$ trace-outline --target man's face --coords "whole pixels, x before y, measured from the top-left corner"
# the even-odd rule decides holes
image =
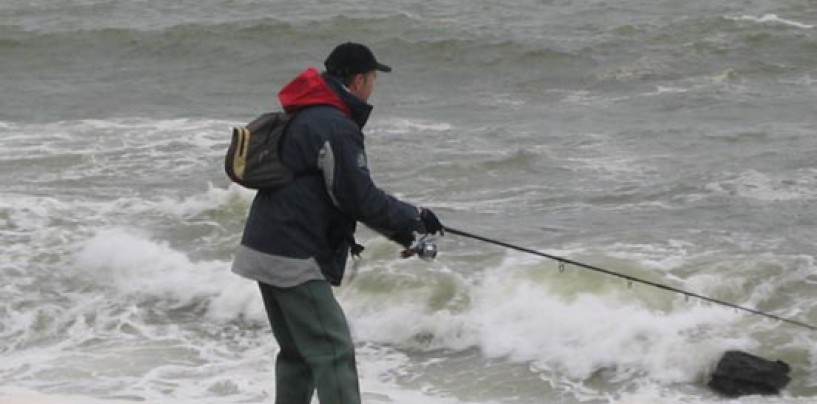
[[[361,100],[367,102],[374,90],[377,75],[375,70],[367,73],[356,75],[349,89],[351,93]]]

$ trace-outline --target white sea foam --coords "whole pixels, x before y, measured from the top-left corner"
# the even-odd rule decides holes
[[[565,92],[562,102],[578,105],[589,106],[609,106],[618,102],[627,100],[631,98],[630,96],[607,96],[592,92],[588,90],[579,90],[575,91]]]
[[[357,350],[359,372],[362,401],[368,403],[411,404],[421,403],[426,404],[463,404],[471,401],[463,401],[453,397],[426,389],[415,390],[402,387],[394,380],[394,374],[399,374],[409,361],[408,356],[387,347],[367,345]],[[495,401],[481,401],[482,403],[493,404]]]
[[[738,341],[715,337],[698,340],[692,337],[701,330],[718,326],[735,318],[732,312],[723,309],[694,306],[682,311],[667,313],[651,311],[643,307],[590,294],[578,295],[573,301],[563,301],[554,297],[554,291],[524,283],[512,284],[505,282],[505,287],[486,289],[479,300],[481,346],[487,356],[504,357],[519,361],[531,361],[538,367],[565,374],[578,379],[585,379],[601,369],[612,369],[616,371],[643,373],[650,379],[670,383],[693,381],[704,372],[715,357],[727,347],[746,347],[751,341]]]
[[[694,262],[701,258],[706,258],[719,252],[703,249],[699,246],[686,240],[669,239],[662,243],[643,244],[621,243],[614,243],[605,248],[609,251],[604,254],[612,258],[616,258],[638,263],[638,266],[664,272],[668,272],[689,262]]]
[[[235,201],[239,202],[248,206],[256,192],[236,184],[232,183],[225,188],[221,188],[208,183],[208,189],[203,193],[180,198],[176,197],[160,197],[157,201],[146,203],[145,208],[169,214],[180,218],[184,218],[200,214],[205,211],[218,208]]]
[[[774,14],[769,13],[759,16],[743,15],[739,17],[727,17],[734,20],[743,21],[750,21],[760,23],[776,23],[785,25],[797,28],[806,29],[810,29],[814,27],[814,25],[808,24],[803,23],[792,20],[781,18]]]
[[[736,175],[732,174],[723,179],[706,184],[705,189],[716,193],[733,195],[743,198],[769,202],[780,201],[788,201],[806,199],[814,199],[817,195],[817,169],[802,169],[784,176],[768,174],[755,170],[746,170]]]
[[[607,398],[612,403],[639,403],[665,397],[665,402],[687,402],[691,397],[665,387],[680,383],[697,384],[704,380],[720,355],[730,348],[751,351],[761,348],[761,338],[753,332],[776,328],[780,325],[724,307],[695,300],[687,303],[677,295],[637,286],[633,292],[601,275],[578,271],[578,277],[567,274],[556,277],[542,276],[540,260],[511,253],[504,262],[487,270],[482,279],[460,278],[443,265],[435,270],[450,274],[442,278],[408,268],[394,268],[395,273],[415,274],[426,281],[419,284],[409,281],[400,283],[401,287],[385,296],[367,296],[352,285],[343,296],[358,339],[415,350],[462,349],[477,347],[486,358],[529,364],[556,386],[563,385],[573,396],[594,399]],[[748,297],[740,290],[747,274],[757,270],[759,278],[769,274],[763,263],[779,261],[777,256],[768,256],[749,268],[737,266],[729,270],[697,274],[685,288],[695,291],[735,293],[734,285],[751,307],[774,297],[774,290],[806,280],[814,273],[813,258],[791,257],[801,263],[780,263],[787,269],[785,274],[753,290]],[[708,251],[689,251],[689,243],[675,242],[655,251],[647,245],[619,255],[639,261],[655,256],[678,253],[693,261],[707,256]],[[583,383],[599,374],[615,382],[631,383],[635,389],[620,397],[602,394],[586,388]],[[455,286],[451,303],[442,308],[431,304],[445,282]],[[684,262],[656,260],[653,264],[667,270]],[[793,344],[794,349],[811,351],[812,344],[806,340]],[[560,251],[556,255],[569,256],[570,251]]]
[[[668,94],[680,94],[689,92],[690,88],[679,87],[669,86],[656,86],[656,90],[642,94],[644,96],[658,96]]]
[[[243,316],[258,321],[263,321],[262,306],[254,284],[230,273],[228,261],[207,261],[193,262],[183,253],[173,249],[167,243],[151,240],[149,236],[133,230],[111,229],[97,232],[76,255],[76,265],[78,270],[90,272],[100,285],[112,285],[118,293],[165,298],[173,306],[183,306],[191,304],[198,300],[206,300],[208,304],[208,314],[215,319],[231,319]]]
[[[608,369],[625,374],[642,374],[651,380],[663,383],[687,383],[695,380],[705,372],[720,353],[729,348],[748,348],[756,343],[750,338],[719,335],[718,329],[740,318],[729,309],[700,305],[687,305],[667,312],[648,308],[630,298],[623,299],[615,293],[580,293],[571,298],[543,283],[531,278],[524,260],[512,258],[491,271],[478,284],[458,283],[471,303],[466,309],[458,308],[428,310],[430,289],[409,291],[413,299],[401,299],[402,293],[390,296],[388,304],[370,302],[349,295],[345,302],[351,313],[359,337],[365,340],[416,348],[461,350],[470,347],[478,347],[486,357],[533,364],[540,370],[566,375],[575,380],[585,380],[600,370]]]
[[[485,279],[461,278],[441,263],[420,273],[409,261],[399,263],[414,268],[406,273],[424,277],[417,287],[389,291],[387,300],[372,300],[353,284],[340,292],[358,341],[422,350],[479,348],[486,357],[534,365],[536,371],[565,375],[578,383],[605,369],[622,374],[644,374],[647,379],[663,384],[694,381],[705,371],[715,357],[727,348],[747,348],[756,344],[749,336],[737,338],[708,331],[740,318],[729,310],[690,305],[667,312],[646,308],[633,301],[603,292],[566,298],[555,287],[531,277],[529,270],[538,260],[512,255],[497,267],[489,267]],[[195,261],[166,242],[155,239],[147,231],[121,227],[101,230],[79,244],[83,247],[76,255],[74,271],[93,273],[95,283],[114,292],[106,295],[109,302],[160,300],[150,306],[170,309],[199,302],[206,303],[208,321],[221,322],[244,318],[261,325],[266,322],[255,285],[229,273],[227,261]],[[244,398],[272,389],[272,350],[242,355],[256,357],[226,360],[214,346],[225,342],[205,339],[181,343],[199,345],[195,350],[200,357],[213,350],[208,369],[165,365],[158,359],[144,366],[154,366],[138,385],[129,388],[133,396],[146,398],[146,402],[170,403],[161,386],[171,385],[178,403],[206,392]],[[387,377],[405,365],[404,360],[378,348],[361,350],[361,384],[368,401],[406,403],[459,403],[456,399],[399,387]],[[63,325],[53,330],[67,330],[67,347],[98,335],[98,331],[86,325],[90,316],[102,317],[90,308],[107,304],[98,297],[77,312],[61,314]],[[221,204],[233,197],[243,198],[241,190],[217,188],[175,203],[183,206],[174,210],[172,201],[164,205],[171,214],[185,217]],[[34,371],[53,368],[53,358],[59,358],[62,367],[74,364],[58,346],[4,357],[4,367],[30,365]],[[138,334],[151,338],[185,334],[182,330],[157,332],[142,322],[139,312],[130,312],[117,319],[123,330],[136,329]],[[446,291],[445,283],[468,304],[440,308],[431,303]],[[92,360],[101,367],[115,358],[145,355],[123,349],[112,355]],[[622,398],[622,403],[637,403],[654,395],[643,393]],[[41,400],[73,400],[72,396],[41,396]],[[20,324],[32,324],[38,316],[34,312],[27,320],[20,317]],[[683,243],[667,247],[672,251],[685,248]],[[271,334],[264,341],[272,345]],[[177,374],[187,375],[179,381]]]
[[[224,121],[187,119],[157,120],[131,118],[127,119],[65,121],[50,123],[14,124],[13,128],[0,130],[4,146],[0,151],[0,160],[16,162],[7,174],[17,179],[12,186],[12,191],[33,187],[38,189],[59,188],[68,183],[78,184],[69,188],[76,189],[81,186],[84,194],[105,194],[129,195],[151,186],[168,188],[167,194],[190,192],[186,187],[194,183],[184,180],[194,175],[198,177],[203,173],[211,181],[219,179],[226,183],[226,177],[215,162],[222,157],[229,139],[229,123]]]
[[[139,150],[139,148],[153,148],[179,143],[204,148],[228,143],[229,126],[235,123],[226,121],[206,119],[182,119],[156,120],[141,118],[122,118],[106,120],[78,120],[23,124],[9,123],[4,127],[0,127],[4,132],[4,152],[14,153],[29,152],[36,156],[59,152],[84,154],[93,152],[97,154],[122,150]]]
[[[200,323],[217,326],[236,322],[253,327],[267,323],[255,284],[230,273],[228,258],[196,259],[180,242],[152,230],[152,225],[187,226],[211,210],[244,209],[253,193],[234,185],[204,187],[205,181],[191,194],[116,194],[109,197],[66,195],[44,197],[5,193],[0,201],[0,235],[26,239],[0,248],[13,270],[22,275],[1,290],[32,304],[22,296],[38,275],[50,271],[57,280],[89,280],[82,294],[59,291],[61,304],[41,302],[37,293],[35,309],[13,312],[3,319],[1,336],[10,339],[13,352],[4,354],[0,371],[24,385],[52,388],[71,379],[61,373],[70,368],[95,371],[73,381],[90,390],[114,386],[149,403],[192,402],[189,397],[213,397],[215,402],[233,402],[237,397],[260,400],[272,390],[274,343],[271,335],[198,334],[166,317],[153,324],[148,317],[169,310],[206,307]],[[389,272],[392,257],[372,243],[373,258],[361,272],[380,272],[395,287],[371,292],[353,283],[338,291],[361,348],[361,385],[369,402],[426,403],[459,403],[456,399],[417,389],[403,389],[389,375],[399,374],[409,361],[405,352],[476,349],[491,360],[530,364],[549,383],[556,372],[567,376],[571,395],[584,390],[583,382],[599,372],[613,371],[615,380],[642,377],[662,385],[694,380],[723,349],[755,346],[754,335],[736,333],[731,325],[743,317],[713,307],[678,304],[659,307],[603,288],[581,293],[566,293],[556,282],[532,275],[536,261],[513,255],[499,265],[478,262],[476,270],[484,275],[461,276],[443,259],[428,267],[401,261],[405,273]],[[205,123],[201,132],[184,132],[193,123],[184,120],[156,121],[77,121],[66,137],[55,137],[50,147],[64,153],[86,140],[78,132],[101,133],[102,150],[124,154],[124,160],[82,162],[81,170],[100,168],[132,174],[131,169],[155,170],[154,160],[189,155],[215,156],[221,152],[220,124]],[[665,245],[611,246],[622,253],[613,256],[666,272],[701,254],[682,241]],[[801,267],[757,288],[747,299],[752,303],[765,301],[775,289],[808,278],[814,265]],[[628,159],[578,162],[579,168],[630,178],[641,175]],[[688,279],[695,291],[715,286],[732,291],[730,280],[716,274]],[[802,170],[793,184],[772,179],[768,186],[807,191],[815,172]],[[646,402],[653,397],[675,399],[670,393],[639,390],[618,400],[622,403]],[[87,350],[100,338],[121,339],[101,355]],[[12,394],[70,403],[74,396],[53,396],[6,390]],[[116,363],[132,361],[130,369],[146,370],[143,375],[116,375]],[[498,210],[509,201],[486,192],[484,204]],[[395,131],[450,130],[434,123],[428,128],[394,125]],[[168,144],[161,130],[186,133],[181,143]],[[725,192],[738,189],[742,178],[726,177]],[[23,145],[17,151],[39,153],[35,148]],[[181,366],[189,351],[196,361]],[[219,349],[232,342],[241,348]],[[192,166],[172,167],[180,173]]]
[[[231,403],[238,402],[231,396],[248,388],[256,389],[259,394],[245,398],[242,402],[266,402],[272,400],[269,396],[275,395],[271,383],[258,380],[254,383],[269,384],[270,388],[266,389],[259,386],[245,383],[234,378],[243,376],[231,369],[233,377],[227,380],[217,381],[215,377],[209,383],[210,387],[202,389],[198,382],[193,382],[195,388],[177,388],[173,397],[163,397],[159,394],[146,398],[139,394],[122,395],[110,398],[92,398],[87,395],[73,394],[42,393],[29,389],[14,387],[0,387],[0,398],[3,404],[127,404],[136,401],[148,404],[198,404],[202,402],[201,396],[205,391],[209,398],[207,402],[214,403],[218,402]],[[374,379],[369,379],[364,377],[360,384],[362,400],[367,403],[400,404],[466,404],[464,402],[452,397],[441,397],[415,390],[405,389]],[[271,374],[264,379],[271,380],[275,377]],[[495,401],[479,401],[485,404],[491,404]],[[220,400],[217,396],[224,396]]]
[[[91,398],[85,395],[49,394],[45,394],[29,389],[13,387],[0,387],[0,398],[4,404],[123,404],[132,403],[132,400],[124,399],[99,399]],[[146,404],[159,404],[156,400]],[[181,404],[185,401],[175,401]],[[192,400],[187,402],[194,402]]]
[[[413,134],[416,133],[421,135],[425,132],[442,132],[451,130],[453,128],[452,124],[444,122],[436,122],[424,120],[401,118],[390,118],[381,122],[373,122],[374,124],[369,127],[369,131],[373,134],[378,133],[383,133],[393,135]]]
[[[608,404],[721,404],[725,403],[738,404],[806,404],[815,402],[813,397],[792,397],[784,394],[780,396],[762,395],[746,395],[738,398],[728,399],[718,396],[701,397],[701,396],[694,397],[666,388],[652,384],[648,384],[637,387],[634,391],[622,393],[616,397],[606,397]]]
[[[611,152],[610,155],[572,156],[563,158],[568,169],[585,171],[589,174],[589,178],[602,178],[614,181],[629,182],[633,181],[646,182],[656,179],[658,171],[651,162],[645,161],[643,157],[628,155],[625,153],[615,153]],[[590,184],[591,189],[596,188],[598,185]]]

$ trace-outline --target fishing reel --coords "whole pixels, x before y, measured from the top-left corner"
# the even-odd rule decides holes
[[[416,254],[421,259],[428,261],[432,261],[436,258],[438,251],[436,243],[435,244],[436,238],[430,237],[429,235],[425,235],[415,241],[408,249],[404,250],[401,254],[404,259]]]

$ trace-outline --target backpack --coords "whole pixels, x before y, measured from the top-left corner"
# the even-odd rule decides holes
[[[234,127],[232,133],[232,139],[226,154],[225,163],[225,171],[231,180],[245,187],[253,189],[279,189],[291,182],[294,177],[292,173],[283,163],[281,157],[282,141],[289,123],[293,116],[283,112],[271,112],[260,116],[245,126]]]

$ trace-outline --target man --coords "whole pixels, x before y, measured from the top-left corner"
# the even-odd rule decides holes
[[[366,45],[345,43],[336,47],[325,61],[326,70],[323,74],[312,68],[305,70],[279,92],[279,99],[285,111],[294,115],[283,139],[282,161],[295,175],[293,182],[276,191],[259,190],[252,204],[241,242],[233,264],[233,272],[259,282],[267,314],[280,349],[276,359],[276,404],[308,404],[315,389],[322,404],[358,404],[360,399],[353,344],[345,317],[329,286],[340,284],[350,248],[355,255],[363,249],[354,242],[353,234],[358,220],[406,248],[412,244],[416,233],[442,233],[443,227],[432,211],[402,202],[380,190],[372,181],[368,170],[362,130],[373,107],[367,103],[374,89],[378,71],[389,72],[392,68],[378,62]]]

